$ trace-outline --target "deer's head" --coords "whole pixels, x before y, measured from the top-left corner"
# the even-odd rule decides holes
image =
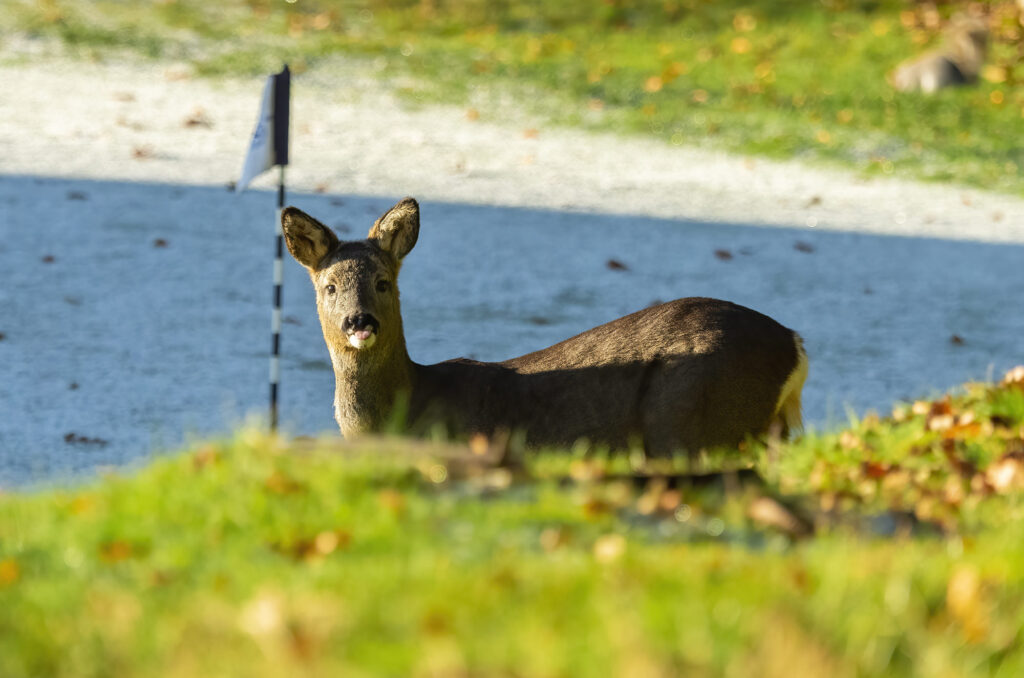
[[[417,242],[419,227],[419,206],[413,198],[405,198],[377,219],[365,240],[342,241],[325,225],[295,207],[287,207],[282,214],[282,227],[289,251],[309,272],[316,294],[318,310],[324,336],[333,357],[385,355],[404,344],[397,284],[397,277],[401,262]]]

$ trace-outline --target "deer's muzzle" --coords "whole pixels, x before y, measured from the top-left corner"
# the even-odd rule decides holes
[[[368,348],[375,343],[379,327],[379,323],[373,315],[366,313],[359,313],[345,318],[342,323],[342,331],[346,334],[349,344],[356,349]]]

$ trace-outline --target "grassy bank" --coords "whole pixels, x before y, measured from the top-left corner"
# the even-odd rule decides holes
[[[1021,27],[1015,2],[972,3],[988,12],[994,39],[986,77],[978,86],[930,96],[894,93],[884,77],[899,61],[940,42],[947,17],[969,4],[958,0],[931,6],[897,0],[831,0],[813,3],[681,0],[634,2],[573,0],[569,2],[454,0],[304,0],[292,3],[274,0],[178,1],[129,4],[112,0],[17,0],[7,4],[0,25],[5,35],[51,36],[87,55],[102,56],[122,47],[151,57],[189,61],[201,75],[267,73],[286,60],[300,71],[342,55],[369,57],[401,81],[410,100],[452,102],[474,107],[474,114],[500,116],[510,91],[516,102],[558,123],[649,134],[671,143],[707,145],[745,153],[833,162],[874,174],[950,180],[1017,193],[1024,193],[1024,150],[1009,141],[1024,134],[1024,93],[1015,85],[1021,74]]]
[[[627,457],[610,460],[583,452],[526,456],[510,469],[466,448],[384,439],[338,450],[336,443],[288,443],[251,432],[158,460],[141,470],[76,487],[0,496],[0,676],[391,675],[596,676],[600,675],[843,676],[1019,675],[1024,668],[1020,631],[1024,615],[1024,371],[1002,385],[975,385],[953,398],[901,406],[888,418],[870,416],[840,434],[810,436],[797,444],[746,450],[763,482],[747,471],[705,476],[701,483],[673,474],[698,470],[682,458],[658,465]],[[721,471],[729,459],[700,460],[704,472]]]

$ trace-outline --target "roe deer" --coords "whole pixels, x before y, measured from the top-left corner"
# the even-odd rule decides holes
[[[736,443],[774,428],[783,433],[801,428],[800,396],[808,367],[800,336],[764,315],[729,302],[704,298],[679,299],[625,316],[540,351],[495,364],[459,358],[430,366],[411,362],[406,349],[396,280],[402,260],[415,246],[419,230],[419,205],[407,197],[377,219],[365,240],[340,241],[330,229],[293,206],[283,210],[282,225],[289,251],[308,271],[316,291],[318,313],[336,377],[335,417],[344,436],[377,430],[388,423],[398,403],[405,407],[408,423],[445,425],[451,434],[492,434],[497,431],[523,431],[530,446],[570,445],[581,438],[616,449],[640,442],[651,456]]]
[[[888,77],[895,89],[905,92],[917,90],[930,94],[946,87],[972,84],[976,82],[986,59],[989,35],[988,27],[983,20],[958,14],[954,16],[946,30],[944,44],[938,48],[902,62]]]

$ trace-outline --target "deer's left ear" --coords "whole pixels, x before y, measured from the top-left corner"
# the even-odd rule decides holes
[[[399,202],[378,219],[370,230],[368,237],[376,241],[381,248],[391,253],[400,261],[411,251],[417,242],[419,229],[419,206],[415,199],[407,197]]]

